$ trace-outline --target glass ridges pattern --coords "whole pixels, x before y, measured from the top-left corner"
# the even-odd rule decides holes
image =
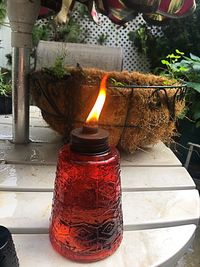
[[[121,204],[121,190],[119,164],[119,154],[115,148],[111,148],[110,152],[99,156],[86,156],[70,151],[70,146],[66,145],[61,149],[59,154],[56,177],[53,203],[50,227],[50,239],[54,249],[67,258],[77,261],[84,262],[96,261],[104,258],[110,255],[117,249],[121,242],[123,230],[123,224]]]

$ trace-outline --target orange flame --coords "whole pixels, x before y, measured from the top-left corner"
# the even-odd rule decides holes
[[[86,123],[89,124],[97,124],[99,119],[100,114],[104,104],[106,97],[106,83],[108,78],[108,74],[105,74],[101,81],[99,93],[96,101],[93,107],[86,120]]]

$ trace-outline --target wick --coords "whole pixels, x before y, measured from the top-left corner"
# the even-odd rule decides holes
[[[84,125],[83,125],[82,129],[82,133],[85,134],[94,134],[98,132],[98,125],[97,124],[91,125],[86,124]]]

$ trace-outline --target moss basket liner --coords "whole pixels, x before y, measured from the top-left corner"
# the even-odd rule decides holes
[[[107,97],[100,118],[99,125],[110,132],[110,144],[116,146],[122,147],[125,151],[132,152],[137,148],[157,143],[160,140],[165,142],[170,140],[175,131],[175,122],[176,118],[182,111],[184,107],[183,94],[183,90],[179,88],[166,88],[162,89],[152,88],[125,88],[113,87],[111,79],[109,79],[107,85]],[[52,128],[64,136],[67,141],[69,140],[70,132],[73,128],[82,126],[95,102],[99,89],[99,85],[102,78],[105,73],[109,73],[109,77],[114,79],[118,82],[140,86],[161,86],[166,84],[166,78],[149,74],[143,74],[136,72],[130,73],[126,71],[122,72],[107,72],[96,69],[86,69],[70,68],[66,70],[71,75],[66,75],[63,79],[58,79],[46,71],[38,71],[31,74],[30,81],[31,92],[37,106],[41,109],[43,118]]]

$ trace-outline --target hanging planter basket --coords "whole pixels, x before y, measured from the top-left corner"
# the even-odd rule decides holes
[[[109,131],[110,135],[110,144],[121,148],[128,152],[132,152],[148,145],[157,143],[159,140],[169,142],[175,131],[175,122],[178,115],[183,111],[185,86],[176,85],[172,85],[173,81],[167,80],[166,78],[149,74],[143,74],[136,72],[130,73],[126,71],[122,72],[107,72],[95,69],[89,69],[72,68],[67,69],[68,75],[61,79],[58,79],[46,71],[38,71],[31,74],[30,81],[31,92],[37,106],[41,109],[42,115],[46,122],[55,130],[64,136],[65,140],[69,142],[70,132],[73,128],[82,126],[94,104],[98,94],[100,82],[105,73],[109,73],[109,77],[116,81],[114,86],[110,78],[108,81],[107,86],[107,97],[100,117],[99,126]]]

